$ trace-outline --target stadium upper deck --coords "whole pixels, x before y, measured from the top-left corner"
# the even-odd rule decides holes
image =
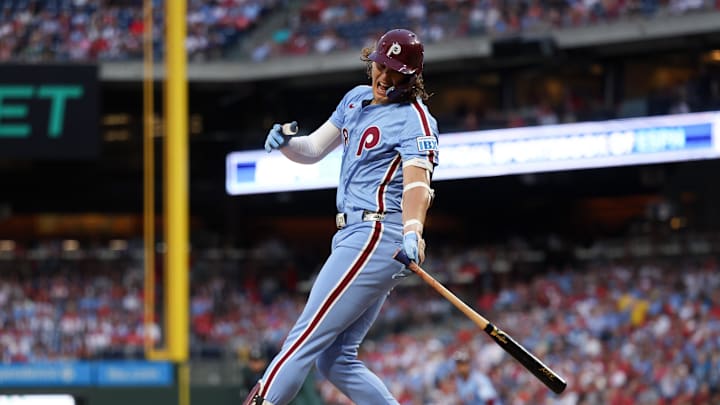
[[[502,46],[510,45],[509,52],[546,52],[553,47],[568,48],[688,36],[716,32],[720,20],[719,3],[711,0],[637,1],[459,1],[367,1],[358,5],[341,0],[288,3],[277,0],[244,1],[193,0],[188,3],[188,35],[186,43],[189,59],[198,62],[217,61],[221,62],[266,61],[289,56],[325,56],[344,51],[356,52],[359,47],[372,43],[387,27],[402,26],[413,28],[431,47],[428,56],[428,63],[471,57],[504,58]],[[104,0],[6,0],[0,3],[0,62],[75,62],[88,61],[115,62],[139,60],[142,56],[143,14],[142,1]],[[218,79],[230,77],[236,79],[305,73],[319,66],[310,58],[295,58],[292,68],[285,63],[252,65],[247,64],[241,69],[227,67],[218,71],[189,69],[191,78]],[[154,1],[155,17],[153,34],[156,56],[163,57],[163,1]],[[107,80],[139,79],[138,69],[128,71],[128,66],[110,63],[102,73]],[[350,66],[339,61],[347,58],[330,58],[321,63],[328,70],[343,70]],[[432,43],[442,43],[442,47],[432,48]]]

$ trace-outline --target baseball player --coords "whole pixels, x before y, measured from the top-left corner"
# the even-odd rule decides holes
[[[422,79],[424,46],[412,31],[395,29],[384,34],[373,49],[363,48],[362,58],[367,64],[371,85],[360,85],[347,92],[327,121],[308,136],[291,137],[284,134],[280,124],[275,124],[267,135],[265,150],[279,149],[288,159],[302,163],[316,163],[340,144],[344,148],[336,201],[337,209],[336,223],[338,230],[333,238],[331,252],[315,281],[304,309],[283,345],[245,401],[246,405],[283,405],[291,402],[314,363],[323,375],[357,405],[399,404],[382,381],[357,359],[358,347],[376,318],[390,290],[411,272],[392,258],[396,250],[401,247],[410,259],[420,263],[424,260],[423,224],[434,194],[430,186],[432,172],[438,162],[437,123],[423,102],[428,98]]]

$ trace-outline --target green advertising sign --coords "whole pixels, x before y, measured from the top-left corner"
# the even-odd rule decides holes
[[[98,156],[99,142],[99,99],[97,66],[84,65],[0,65],[0,156],[7,158],[92,158]]]

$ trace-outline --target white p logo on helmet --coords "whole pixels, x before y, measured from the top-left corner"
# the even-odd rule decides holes
[[[399,43],[397,42],[393,42],[393,44],[389,47],[387,53],[386,51],[386,56],[388,57],[392,57],[392,55],[398,55],[401,53],[402,49]]]

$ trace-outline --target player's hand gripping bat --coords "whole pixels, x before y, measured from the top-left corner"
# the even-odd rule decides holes
[[[475,311],[425,271],[416,263],[409,259],[401,249],[395,253],[394,258],[416,274],[425,282],[436,290],[462,312],[479,327],[487,333],[496,343],[517,360],[528,370],[555,393],[562,393],[567,385],[566,381],[511,337]]]
[[[287,144],[290,138],[298,133],[298,126],[296,121],[293,122],[281,124],[275,124],[268,134],[264,146],[265,150],[269,153],[274,149],[278,149]]]

